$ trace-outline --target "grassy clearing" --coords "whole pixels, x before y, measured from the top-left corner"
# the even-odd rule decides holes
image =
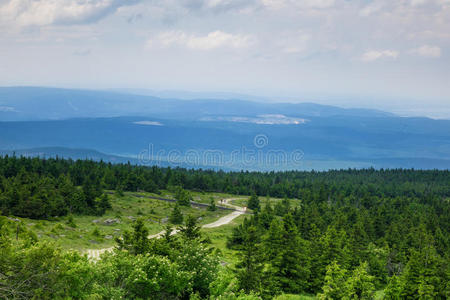
[[[233,204],[239,206],[247,206],[247,202],[250,197],[251,196],[239,196],[241,197],[235,196],[231,196],[228,198],[236,198],[230,202]],[[273,208],[277,203],[282,201],[283,199],[282,198],[266,197],[259,197],[260,203],[263,208],[269,200],[272,206]],[[292,206],[297,205],[301,202],[297,199],[290,199],[291,204]]]
[[[237,251],[229,249],[226,246],[227,239],[232,233],[232,228],[239,226],[243,222],[244,218],[249,216],[241,215],[233,220],[228,224],[215,228],[206,228],[201,230],[211,239],[213,247],[217,248],[220,252],[224,262],[228,264],[233,265],[237,262],[238,258],[236,254]]]
[[[18,218],[21,225],[34,232],[40,240],[50,241],[64,249],[84,250],[87,249],[99,249],[109,247],[115,245],[114,239],[121,236],[125,230],[130,230],[133,221],[139,218],[144,219],[145,223],[151,234],[155,234],[163,230],[172,211],[173,203],[152,199],[135,197],[133,193],[125,193],[124,197],[119,197],[114,194],[110,195],[112,209],[108,210],[104,216],[72,216],[73,221],[72,223],[69,216],[47,220],[36,220],[24,218]],[[210,223],[229,213],[229,211],[218,210],[213,212],[209,211],[205,208],[191,207],[181,207],[184,216],[191,215],[197,217],[200,225]],[[152,195],[147,193],[141,193],[145,196]],[[171,196],[167,194],[163,196]]]

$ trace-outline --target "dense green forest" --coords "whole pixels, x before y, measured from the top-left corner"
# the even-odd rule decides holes
[[[0,161],[0,210],[4,216],[18,216],[38,219],[69,214],[100,214],[109,208],[108,196],[103,190],[156,192],[175,187],[191,190],[249,195],[248,205],[254,212],[228,237],[227,246],[237,252],[238,264],[231,266],[221,266],[219,252],[211,246],[193,218],[186,218],[179,235],[166,234],[162,239],[149,239],[144,223],[137,219],[132,231],[124,233],[123,238],[117,240],[117,250],[94,263],[74,252],[63,252],[41,241],[29,230],[17,230],[17,240],[8,234],[15,231],[14,222],[3,216],[0,220],[0,298],[24,298],[126,299],[271,299],[281,294],[314,295],[321,299],[374,299],[376,291],[382,291],[384,299],[450,299],[450,171],[392,170],[346,170],[323,172],[225,172],[147,167],[79,160],[2,157]],[[272,203],[268,196],[285,198]]]

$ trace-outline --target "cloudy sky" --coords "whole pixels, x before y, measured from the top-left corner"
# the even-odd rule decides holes
[[[36,85],[83,88],[139,88],[177,90],[234,92],[262,96],[279,101],[310,101],[348,106],[371,107],[437,116],[450,115],[450,0],[196,0],[0,0],[0,85]]]

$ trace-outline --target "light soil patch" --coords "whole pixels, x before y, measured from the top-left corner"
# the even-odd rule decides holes
[[[230,203],[231,201],[236,200],[241,198],[228,198],[223,200],[219,203],[232,208],[236,210],[231,213],[222,217],[214,222],[203,225],[202,228],[214,228],[222,226],[228,224],[238,217],[246,213],[246,208],[237,206]],[[94,260],[98,260],[103,253],[113,251],[115,247],[108,247],[110,248],[98,249],[89,249],[84,252],[90,259]],[[149,234],[148,238],[159,238],[165,234],[165,230],[164,230],[156,234],[150,235]],[[177,229],[172,231],[171,235],[177,234],[180,231]]]

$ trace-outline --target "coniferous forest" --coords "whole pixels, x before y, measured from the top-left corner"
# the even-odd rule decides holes
[[[321,172],[229,172],[136,166],[129,164],[114,164],[85,160],[47,159],[4,156],[0,158],[0,241],[0,299],[271,299],[277,297],[283,299],[376,299],[449,299],[450,293],[450,171],[352,169]],[[74,251],[65,251],[42,241],[30,230],[16,228],[12,219],[19,217],[37,220],[76,215],[101,215],[111,208],[108,191],[120,193],[142,191],[158,193],[175,187],[182,191],[199,191],[207,193],[224,193],[247,196],[251,211],[226,239],[226,247],[236,253],[236,263],[231,266],[221,264],[221,253],[212,246],[194,218],[185,217],[177,235],[170,235],[171,227],[160,239],[150,239],[145,223],[140,219],[119,239],[115,250],[95,262]],[[272,201],[273,196],[283,200]]]

